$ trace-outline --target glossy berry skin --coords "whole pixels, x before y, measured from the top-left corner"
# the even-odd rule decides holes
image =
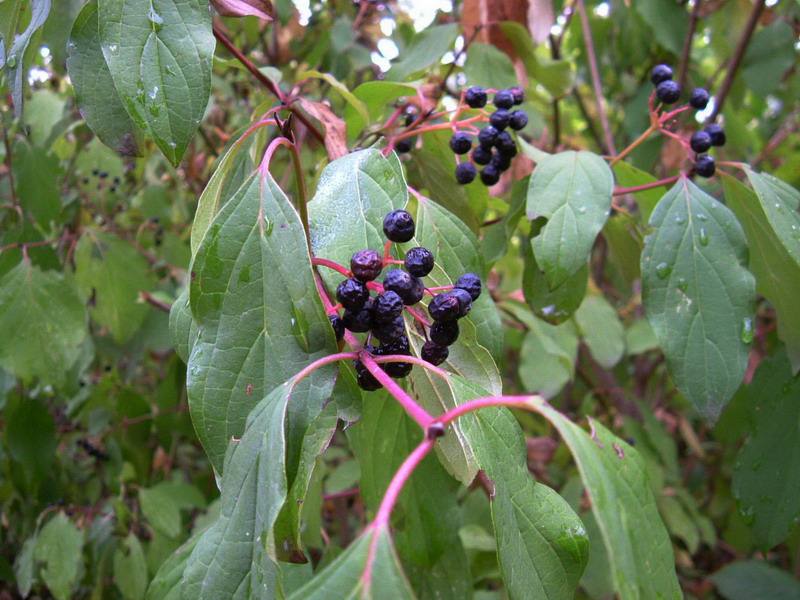
[[[509,125],[512,129],[517,130],[523,130],[528,123],[528,117],[526,112],[521,110],[514,110],[510,115]]]
[[[450,138],[449,146],[454,153],[460,155],[466,154],[472,147],[472,139],[470,135],[464,132],[457,132]]]
[[[673,71],[672,67],[666,64],[659,64],[654,67],[651,72],[651,80],[653,84],[657,86],[664,81],[671,80],[673,77]]]
[[[329,315],[329,319],[332,327],[334,331],[337,342],[343,340],[345,328],[343,320],[337,315]]]
[[[433,268],[435,263],[434,256],[427,248],[420,247],[416,247],[411,249],[406,253],[404,261],[404,266],[408,273],[416,277],[424,277],[428,275]]]
[[[353,279],[346,279],[339,284],[337,288],[336,295],[337,299],[345,309],[353,311],[359,311],[365,304],[370,296],[367,288],[364,283]]]
[[[371,374],[361,361],[354,361],[354,365],[357,375],[357,381],[360,388],[366,391],[375,391],[383,387],[381,383]]]
[[[467,315],[472,310],[472,300],[470,294],[466,291],[459,288],[455,288],[447,292],[457,298],[459,305],[459,313],[457,318],[461,318]]]
[[[709,178],[713,176],[715,172],[715,163],[713,157],[706,155],[698,158],[696,162],[695,169],[696,174],[705,178]]]
[[[405,335],[405,320],[401,317],[397,317],[389,322],[383,322],[375,324],[372,329],[372,335],[377,339],[383,343],[390,342],[398,339],[400,336]]]
[[[484,185],[489,186],[495,185],[499,181],[500,173],[498,169],[491,164],[483,168],[480,175],[481,181]]]
[[[411,305],[415,304],[421,300],[424,294],[424,285],[421,279],[399,269],[395,269],[388,272],[383,283],[385,290],[393,291],[401,297],[405,305]]]
[[[713,146],[723,146],[726,142],[726,137],[723,129],[720,125],[712,123],[707,125],[704,129],[711,137],[711,142]]]
[[[672,80],[665,80],[658,84],[656,91],[656,95],[659,100],[660,101],[665,104],[672,104],[678,101],[680,97],[681,91],[680,85],[676,82]]]
[[[455,288],[461,289],[468,292],[473,302],[480,296],[482,289],[482,285],[480,277],[473,273],[465,273],[456,281]]]
[[[493,103],[497,108],[506,109],[511,108],[514,104],[514,97],[513,93],[509,90],[501,90],[503,91],[498,91],[495,95]]]
[[[410,126],[415,120],[418,116],[416,112],[407,111],[404,116],[404,123],[406,127]]]
[[[478,139],[480,146],[486,149],[490,149],[491,147],[495,145],[498,136],[500,132],[493,126],[490,125],[485,127],[479,132]]]
[[[457,319],[461,316],[462,308],[459,298],[450,291],[439,294],[432,299],[428,307],[428,311],[431,317],[435,321],[448,321]]]
[[[402,315],[404,306],[402,298],[395,291],[387,290],[375,297],[373,304],[373,318],[376,323],[390,322]]]
[[[490,163],[499,173],[505,172],[507,170],[511,167],[511,158],[507,156],[503,155],[498,152],[495,152]]]
[[[388,240],[398,243],[403,243],[408,241],[414,236],[415,230],[415,225],[412,216],[405,210],[399,209],[391,212],[386,216],[383,222],[383,231]]]
[[[370,298],[362,309],[353,311],[349,310],[345,310],[342,319],[344,327],[354,333],[364,333],[370,331],[374,324],[374,300]]]
[[[420,353],[422,359],[434,365],[439,365],[446,361],[449,355],[449,351],[447,347],[438,345],[432,341],[428,341],[423,346]]]
[[[709,95],[708,91],[702,88],[697,88],[692,91],[690,96],[689,105],[698,110],[702,110],[706,108],[708,104],[709,100]]]
[[[695,153],[705,153],[712,145],[712,137],[705,131],[697,131],[691,137],[690,142],[690,146]]]
[[[499,109],[490,115],[490,124],[494,127],[500,131],[504,130],[508,126],[510,118],[510,114],[508,110],[503,109]]]
[[[413,143],[411,138],[405,138],[400,140],[394,144],[394,150],[400,154],[404,153],[408,153],[412,148]]]
[[[407,355],[411,355],[410,344],[407,336],[404,334],[395,340],[382,344],[377,350],[376,354],[384,356],[394,354]]]
[[[383,260],[379,253],[373,250],[362,250],[355,253],[352,257],[350,263],[350,269],[355,279],[364,283],[375,280],[380,274],[383,268]]]
[[[480,146],[473,150],[471,155],[473,162],[479,165],[484,165],[489,164],[492,158],[492,154],[491,149]]]
[[[511,158],[517,154],[517,148],[516,143],[508,131],[503,131],[498,136],[496,144],[496,147],[499,153],[510,158]]]
[[[457,167],[455,173],[457,182],[462,185],[465,185],[471,183],[477,175],[477,168],[470,162],[462,162]]]
[[[395,362],[393,363],[383,363],[382,366],[383,370],[391,377],[397,379],[403,378],[409,375],[413,368],[413,364],[405,362]]]
[[[457,341],[459,334],[459,327],[456,320],[449,321],[435,321],[432,325],[429,332],[430,340],[441,346],[447,346],[451,345]]]
[[[472,108],[481,108],[486,105],[488,98],[485,89],[480,87],[475,86],[467,89],[464,96],[465,102]]]
[[[514,105],[519,105],[523,103],[525,98],[523,89],[519,86],[515,86],[507,90],[511,93],[514,100]]]

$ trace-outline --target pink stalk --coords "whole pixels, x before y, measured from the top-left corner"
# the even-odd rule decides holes
[[[445,371],[434,365],[420,358],[407,355],[386,355],[373,357],[374,361],[379,364],[395,362],[404,362],[418,365],[446,379],[448,375]]]
[[[438,287],[426,288],[427,291],[434,292],[450,290],[454,289],[454,288],[453,284],[449,286],[444,286]]]
[[[384,261],[388,260],[390,257],[390,251],[392,242],[391,241],[387,241],[384,246]]]
[[[540,398],[537,396],[490,396],[476,399],[460,405],[448,411],[434,421],[446,426],[462,415],[484,408],[494,406],[501,406],[532,409],[532,403],[535,398]]]
[[[433,421],[433,417],[429,414],[386,373],[379,366],[369,352],[361,351],[358,357],[369,371],[387,390],[401,405],[410,416],[424,429]]]
[[[355,352],[343,352],[326,356],[319,359],[310,364],[303,369],[296,375],[293,383],[293,387],[297,385],[300,381],[315,370],[325,365],[342,360],[353,359],[353,360],[358,358],[358,354]]]
[[[464,127],[472,123],[483,119],[483,115],[477,115],[461,121],[454,121],[427,126],[414,130],[402,133],[392,138],[393,142],[396,142],[402,139],[414,136],[418,134],[423,134],[430,131],[434,131],[446,129],[451,129],[453,126]]]
[[[262,175],[266,176],[269,168],[269,164],[274,153],[281,146],[285,146],[291,150],[294,148],[294,144],[288,139],[284,137],[278,137],[271,142],[267,148],[262,159],[259,169]]]
[[[333,261],[327,259],[312,257],[312,264],[320,266],[325,266],[334,270],[349,278],[352,277],[352,273],[348,269],[342,265]]]
[[[617,188],[613,193],[614,196],[638,192],[653,188],[665,186],[675,182],[682,176],[679,175],[674,176],[646,184],[641,185],[628,188]]]
[[[418,321],[422,324],[429,327],[431,324],[420,314],[410,307],[406,305],[405,309]]]

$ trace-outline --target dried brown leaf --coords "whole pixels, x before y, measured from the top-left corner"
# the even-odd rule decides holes
[[[228,17],[234,17],[255,16],[262,20],[271,21],[274,10],[271,0],[209,0],[220,15]]]
[[[299,102],[303,109],[322,124],[325,130],[325,138],[324,142],[327,152],[329,160],[332,161],[348,154],[346,131],[346,125],[344,120],[334,114],[330,107],[325,104],[308,100],[301,97]]]

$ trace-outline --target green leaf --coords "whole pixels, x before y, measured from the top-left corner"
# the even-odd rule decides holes
[[[412,85],[386,81],[367,81],[353,90],[353,96],[361,102],[366,109],[368,118],[364,119],[363,115],[349,102],[345,108],[345,118],[348,136],[352,137],[360,133],[369,122],[378,120],[386,109],[395,100],[401,97],[416,95],[416,89]]]
[[[14,40],[19,14],[24,0],[6,0],[0,3],[0,38],[4,43],[5,48],[10,48]],[[5,60],[5,56],[0,54],[0,66]]]
[[[122,542],[121,546],[118,546],[114,554],[113,563],[113,574],[115,583],[125,600],[143,600],[147,589],[148,575],[144,553],[139,539],[131,533]]]
[[[758,545],[765,554],[773,547],[786,539],[800,514],[800,378],[793,377],[789,363],[781,352],[777,358],[762,360],[748,390],[749,424],[749,436],[741,450],[733,473],[733,494],[743,518]]]
[[[42,579],[49,589],[51,594],[58,600],[69,600],[72,596],[72,588],[76,584],[82,569],[83,556],[82,552],[83,542],[83,534],[61,511],[56,516],[48,521],[38,535],[34,552],[35,559],[44,563],[40,571]]]
[[[499,561],[507,592],[511,600],[533,598],[568,600],[574,598],[582,574],[588,559],[588,538],[580,519],[561,496],[549,487],[534,482],[527,468],[527,453],[523,433],[509,409],[493,407],[477,411],[472,418],[462,418],[464,422],[462,426],[474,452],[477,462],[494,484],[494,492],[491,497],[492,517],[498,542]],[[483,393],[469,382],[451,375],[452,384],[458,398],[479,396]]]
[[[174,166],[178,165],[204,114],[210,93],[212,59],[215,45],[207,3],[200,0],[153,0],[144,3],[136,0],[104,0],[98,8],[101,47],[115,86],[123,105],[137,126],[148,132],[161,150]]]
[[[591,352],[594,359],[606,369],[611,369],[621,360],[625,352],[625,343],[624,330],[616,311],[602,296],[594,295],[589,295],[585,299],[576,313],[575,318],[581,336]]]
[[[302,223],[294,208],[269,174],[256,173],[248,179],[216,216],[199,247],[193,263],[189,296],[192,313],[198,328],[198,337],[188,362],[187,385],[191,414],[199,437],[217,470],[221,471],[224,453],[230,439],[241,435],[246,417],[259,398],[313,361],[336,351],[335,338],[316,289]],[[292,420],[301,432],[319,413],[333,382],[327,371],[316,371],[300,383],[300,392],[292,407]]]
[[[624,161],[620,161],[615,164],[613,168],[614,175],[619,186],[626,188],[639,186],[655,182],[657,178],[650,174],[635,167]],[[662,192],[660,188],[652,188],[637,192],[633,197],[635,199],[639,214],[642,223],[646,224],[649,220],[652,212],[662,196]]]
[[[180,600],[184,573],[188,559],[199,541],[201,535],[195,535],[178,548],[161,566],[153,579],[148,586],[146,600]]]
[[[800,192],[781,180],[767,173],[758,173],[746,167],[745,171],[760,203],[762,209],[775,234],[789,256],[800,266],[800,215],[798,211],[800,207]]]
[[[658,348],[658,341],[651,327],[646,319],[638,319],[632,323],[630,327],[625,332],[625,346],[629,356],[634,356]]]
[[[545,322],[537,318],[529,317],[524,321],[528,328],[528,332],[523,340],[520,355],[519,375],[525,389],[540,394],[546,398],[551,398],[558,394],[565,384],[573,378],[579,340],[573,324],[569,321],[557,326]]]
[[[528,29],[520,23],[512,21],[506,21],[499,24],[500,28],[505,36],[510,40],[524,65],[530,79],[544,86],[553,98],[560,98],[566,95],[574,85],[574,74],[572,62],[567,60],[554,60],[544,59],[537,55],[533,40]]]
[[[740,383],[746,370],[755,295],[755,280],[746,268],[747,252],[743,231],[731,211],[684,178],[665,194],[653,213],[650,222],[654,232],[646,237],[642,261],[642,298],[646,315],[664,352],[670,373],[678,389],[706,419],[715,420]]]
[[[769,221],[763,202],[760,202],[755,193],[727,174],[722,174],[726,204],[736,215],[745,232],[748,242],[750,259],[749,268],[756,277],[757,291],[769,300],[777,311],[778,335],[785,345],[795,372],[800,371],[800,311],[796,311],[796,301],[800,294],[800,266]],[[779,226],[786,221],[781,219]]]
[[[0,366],[10,371],[23,380],[38,378],[47,383],[59,383],[63,381],[67,369],[76,362],[82,352],[81,343],[87,333],[85,306],[75,288],[64,280],[60,274],[50,271],[45,272],[23,261],[0,279],[0,330],[3,334],[0,338]]]
[[[800,597],[800,583],[791,574],[786,572],[760,560],[740,560],[730,563],[709,578],[717,585],[718,592],[727,600],[791,599]]]
[[[610,212],[614,182],[612,173],[603,159],[592,153],[584,151],[567,151],[550,156],[540,162],[531,177],[528,191],[527,214],[529,221],[543,216],[549,219],[541,231],[533,240],[533,249],[538,264],[544,269],[548,287],[554,290],[585,265],[596,237],[605,223]]]
[[[677,579],[671,542],[659,515],[647,479],[644,462],[636,450],[615,436],[599,423],[591,419],[592,437],[546,403],[535,403],[535,409],[552,423],[570,449],[575,459],[606,547],[615,589],[621,600],[636,600],[643,598],[682,599],[683,595]]]
[[[501,221],[484,228],[484,232],[480,242],[481,246],[481,253],[485,258],[486,262],[491,264],[503,258],[507,252],[510,241],[516,231],[519,222],[524,212],[527,192],[527,182],[523,180],[514,184],[511,201],[508,211]]]
[[[59,126],[64,116],[64,111],[67,101],[65,97],[48,89],[38,89],[33,92],[30,99],[27,103],[26,112],[24,116],[24,123],[29,129],[31,142],[41,148],[49,148],[52,143],[51,138],[55,130],[57,136],[61,130]]]
[[[298,83],[308,78],[316,78],[324,80],[344,98],[348,106],[354,109],[365,123],[369,121],[369,114],[365,103],[357,97],[341,82],[329,73],[323,73],[313,70],[304,72],[298,76]]]
[[[589,269],[588,260],[583,267],[570,276],[562,284],[551,290],[547,284],[545,275],[537,263],[532,247],[532,243],[525,244],[524,265],[522,288],[525,298],[535,315],[541,319],[555,325],[560,324],[570,318],[580,305],[586,292],[589,275]]]
[[[128,114],[116,89],[100,45],[100,33],[98,15],[98,0],[90,0],[83,7],[74,22],[67,47],[68,53],[67,70],[72,83],[77,105],[83,118],[95,134],[107,145],[118,153],[129,156],[140,156],[143,140],[142,132]]]
[[[170,337],[173,345],[178,355],[184,363],[188,363],[189,357],[198,335],[197,326],[192,316],[189,299],[189,289],[186,285],[173,303],[170,311],[169,320]]]
[[[761,98],[765,98],[776,91],[781,86],[785,72],[795,65],[797,59],[795,45],[795,36],[792,27],[787,23],[779,19],[763,28],[752,37],[748,45],[742,64],[742,70],[748,89]]]
[[[33,536],[25,540],[18,555],[14,564],[14,573],[16,580],[18,591],[24,599],[29,595],[35,581],[34,573],[35,565],[34,555],[37,541],[37,537]]]
[[[80,290],[85,296],[93,299],[90,315],[96,323],[110,330],[117,344],[124,344],[139,330],[150,310],[149,306],[139,301],[139,292],[152,290],[155,282],[151,279],[149,262],[130,244],[117,237],[91,229],[85,229],[75,251],[74,259],[76,267],[75,278]]]
[[[181,510],[205,507],[205,501],[198,489],[190,484],[177,482],[163,482],[149,488],[143,488],[138,491],[142,514],[146,517],[148,523],[165,535],[172,538],[178,537],[182,531]]]
[[[29,215],[33,217],[38,225],[45,231],[50,231],[53,222],[59,220],[62,206],[58,179],[61,172],[58,157],[51,153],[32,145],[25,139],[20,137],[14,145],[14,149],[12,166],[16,185],[16,192],[22,209]]]
[[[370,527],[357,539],[334,561],[325,568],[308,583],[289,596],[287,600],[329,600],[333,599],[384,600],[415,600],[415,596],[403,571],[391,539],[389,531],[385,528],[374,528]]]
[[[42,26],[46,20],[51,8],[51,0],[30,0],[30,19],[27,28],[11,42],[13,35],[13,30],[4,28],[4,33],[9,39],[4,41],[5,48],[7,49],[4,61],[7,72],[7,78],[8,86],[12,96],[15,116],[21,119],[23,115],[23,97],[24,87],[27,83],[27,77],[29,65],[26,66],[25,56],[29,45],[34,35]],[[12,13],[18,10],[18,6],[11,6]],[[12,19],[11,28],[13,28],[16,19]]]
[[[689,17],[686,7],[676,3],[672,0],[636,0],[635,8],[649,26],[656,41],[675,55],[680,56],[688,25]]]
[[[426,69],[439,62],[445,53],[452,48],[460,26],[456,22],[444,25],[439,25],[427,28],[417,34],[402,54],[385,75],[387,81],[402,81],[407,79],[412,75]]]
[[[504,89],[518,85],[518,79],[515,72],[513,63],[507,54],[490,44],[475,42],[470,45],[464,67],[464,72],[470,85],[482,86],[487,88]]]
[[[51,467],[55,454],[57,442],[55,423],[46,405],[38,400],[30,400],[24,397],[11,404],[4,410],[4,418],[6,422],[6,431],[5,446],[10,457],[21,467],[21,475],[28,481],[42,481],[52,476]]]

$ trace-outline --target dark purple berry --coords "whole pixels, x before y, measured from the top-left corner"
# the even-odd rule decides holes
[[[659,100],[660,101],[665,104],[673,104],[679,100],[681,92],[681,88],[678,83],[670,79],[671,80],[666,80],[659,83],[656,89],[656,95]]]
[[[696,174],[705,178],[709,178],[713,176],[715,172],[715,163],[713,157],[705,155],[698,158],[696,162],[695,169]]]
[[[394,341],[383,343],[379,349],[379,354],[383,356],[394,355],[411,355],[410,345],[406,335],[402,335]],[[381,365],[385,372],[394,378],[402,378],[408,375],[411,371],[413,367],[413,363],[400,362],[395,363],[382,363]]]
[[[344,327],[354,333],[364,333],[370,331],[374,323],[374,300],[370,297],[364,306],[359,310],[345,310],[342,318]]]
[[[373,250],[361,250],[353,255],[350,262],[350,269],[355,279],[365,283],[376,279],[380,274],[383,268],[383,260],[379,253]]]
[[[451,138],[449,144],[451,149],[454,153],[459,155],[466,154],[472,148],[472,138],[468,133],[462,132],[456,132]]]
[[[406,127],[410,126],[416,119],[418,115],[414,112],[408,111],[404,114],[404,123]]]
[[[451,293],[453,291],[449,291],[438,294],[429,302],[428,311],[431,317],[435,321],[446,321],[458,319],[460,317],[462,308],[460,300],[457,296]]]
[[[480,146],[473,150],[471,155],[472,159],[476,164],[481,165],[485,165],[490,163],[492,157],[492,153],[491,149]]]
[[[490,115],[490,124],[497,129],[501,131],[505,129],[509,125],[510,114],[508,110],[503,109],[499,109]]]
[[[496,143],[496,147],[499,153],[510,158],[514,157],[517,153],[517,148],[516,143],[508,131],[503,131],[498,136]]]
[[[500,173],[498,169],[494,166],[490,164],[483,168],[480,175],[481,181],[484,185],[489,186],[495,185],[499,181]]]
[[[429,332],[430,340],[441,346],[448,346],[454,344],[459,335],[459,327],[456,320],[452,320],[450,321],[435,321],[432,325]]]
[[[465,273],[456,281],[455,288],[461,289],[468,292],[473,302],[480,296],[482,289],[482,285],[480,277],[473,273]]]
[[[480,146],[489,150],[496,142],[499,132],[495,127],[490,125],[485,127],[479,132],[478,139]]]
[[[430,273],[434,266],[434,255],[427,249],[423,247],[416,247],[409,250],[405,255],[404,264],[405,269],[412,275],[416,277],[425,277]]]
[[[399,269],[395,269],[388,272],[383,283],[385,290],[393,291],[401,297],[405,305],[414,305],[422,299],[424,292],[424,285],[421,279]]]
[[[336,295],[337,299],[345,309],[353,311],[359,311],[365,304],[370,296],[367,288],[364,283],[354,279],[347,279],[338,284]]]
[[[344,332],[345,328],[343,320],[337,315],[329,315],[329,319],[332,327],[334,331],[335,335],[337,341],[341,341],[344,336]]]
[[[449,355],[449,351],[447,346],[440,346],[432,341],[428,341],[422,347],[420,355],[422,359],[434,365],[439,365],[446,361]]]
[[[354,361],[354,365],[357,375],[357,381],[360,388],[366,391],[374,391],[383,387],[381,383],[375,378],[363,364],[361,361]]]
[[[405,138],[398,141],[394,144],[394,150],[398,153],[406,153],[411,151],[413,143],[412,138],[408,137],[410,138]]]
[[[397,340],[400,336],[405,335],[405,320],[401,317],[397,317],[389,321],[383,322],[375,324],[372,329],[372,335],[377,339],[383,343]]]
[[[524,92],[522,88],[518,86],[513,87],[507,90],[512,94],[514,105],[521,105],[524,101]]]
[[[709,100],[709,95],[708,91],[702,88],[698,88],[693,90],[690,96],[689,104],[694,108],[698,110],[702,110],[706,108],[708,104]]]
[[[516,130],[520,130],[524,129],[528,122],[528,117],[526,112],[522,110],[515,110],[510,114],[510,118],[509,125],[512,129]]]
[[[487,102],[487,94],[484,88],[474,86],[467,89],[464,96],[465,102],[472,108],[481,108],[485,106]]]
[[[698,131],[693,134],[690,140],[690,146],[695,153],[705,153],[712,145],[712,136],[705,131]]]
[[[472,310],[472,300],[470,294],[464,290],[459,288],[455,288],[447,293],[456,297],[459,303],[459,313],[457,318],[461,318],[467,315]]]
[[[395,292],[391,290],[387,290],[375,297],[373,305],[373,315],[374,321],[379,323],[386,322],[390,322],[402,315],[404,306],[402,298]]]
[[[509,90],[501,90],[496,93],[493,102],[495,106],[499,108],[506,109],[511,108],[514,104],[514,97],[513,93]]]
[[[415,225],[412,216],[405,210],[399,209],[391,212],[386,216],[383,222],[383,231],[388,240],[398,243],[408,242],[414,236],[415,230]]]
[[[726,142],[726,137],[722,126],[712,123],[707,125],[704,129],[711,137],[712,146],[723,146]]]
[[[497,169],[499,173],[505,172],[507,170],[511,167],[511,157],[505,156],[499,153],[500,152],[495,152],[490,163],[490,165]]]
[[[657,86],[664,81],[671,80],[673,76],[673,70],[671,66],[666,64],[659,64],[654,67],[651,72],[651,80],[653,84]]]
[[[413,364],[406,362],[394,362],[392,363],[383,363],[382,366],[383,370],[391,377],[396,379],[403,378],[410,374],[413,368]]]
[[[475,178],[477,174],[477,168],[470,162],[462,162],[457,167],[455,173],[457,182],[462,185],[470,184]]]

